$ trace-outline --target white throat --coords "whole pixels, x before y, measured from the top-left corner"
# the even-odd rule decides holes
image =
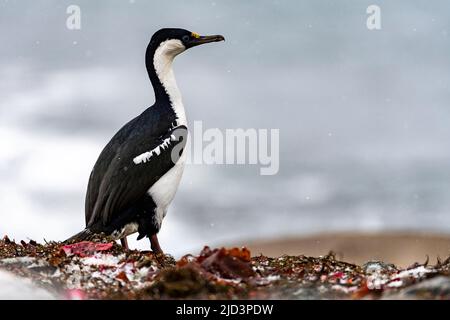
[[[186,48],[180,40],[173,39],[162,42],[155,52],[153,62],[156,73],[170,100],[171,105],[178,118],[178,125],[187,125],[185,112],[180,92],[177,85],[173,71],[172,66],[174,58],[179,54],[183,52]]]

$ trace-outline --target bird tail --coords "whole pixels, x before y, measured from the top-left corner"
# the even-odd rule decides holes
[[[87,228],[82,231],[76,234],[64,241],[64,243],[73,242],[78,242],[82,241],[87,240],[93,236],[94,234],[92,231]]]

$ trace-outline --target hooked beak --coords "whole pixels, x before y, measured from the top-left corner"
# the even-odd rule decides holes
[[[192,39],[189,43],[189,47],[192,47],[208,43],[212,42],[216,42],[225,41],[225,38],[221,35],[212,35],[210,36],[201,36],[192,38]]]

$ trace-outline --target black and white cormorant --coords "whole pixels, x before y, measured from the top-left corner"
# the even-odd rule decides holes
[[[153,35],[146,51],[146,66],[155,94],[155,103],[140,115],[129,122],[120,129],[102,151],[90,175],[85,204],[86,229],[72,237],[67,241],[79,241],[87,239],[94,234],[103,233],[121,241],[122,245],[127,246],[126,236],[138,232],[138,240],[149,236],[152,250],[157,253],[162,253],[157,237],[162,221],[175,194],[183,172],[186,155],[184,151],[188,133],[186,117],[180,94],[174,76],[172,65],[174,58],[185,50],[198,45],[213,42],[223,41],[224,37],[220,35],[204,36],[183,29],[167,28],[158,31]]]

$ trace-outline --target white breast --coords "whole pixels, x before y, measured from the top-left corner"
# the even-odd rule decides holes
[[[182,155],[174,166],[165,174],[149,189],[148,193],[152,198],[156,205],[157,206],[154,218],[155,220],[155,224],[159,227],[161,227],[161,223],[167,212],[168,207],[172,201],[175,195],[177,190],[183,173],[187,154],[185,149]]]

